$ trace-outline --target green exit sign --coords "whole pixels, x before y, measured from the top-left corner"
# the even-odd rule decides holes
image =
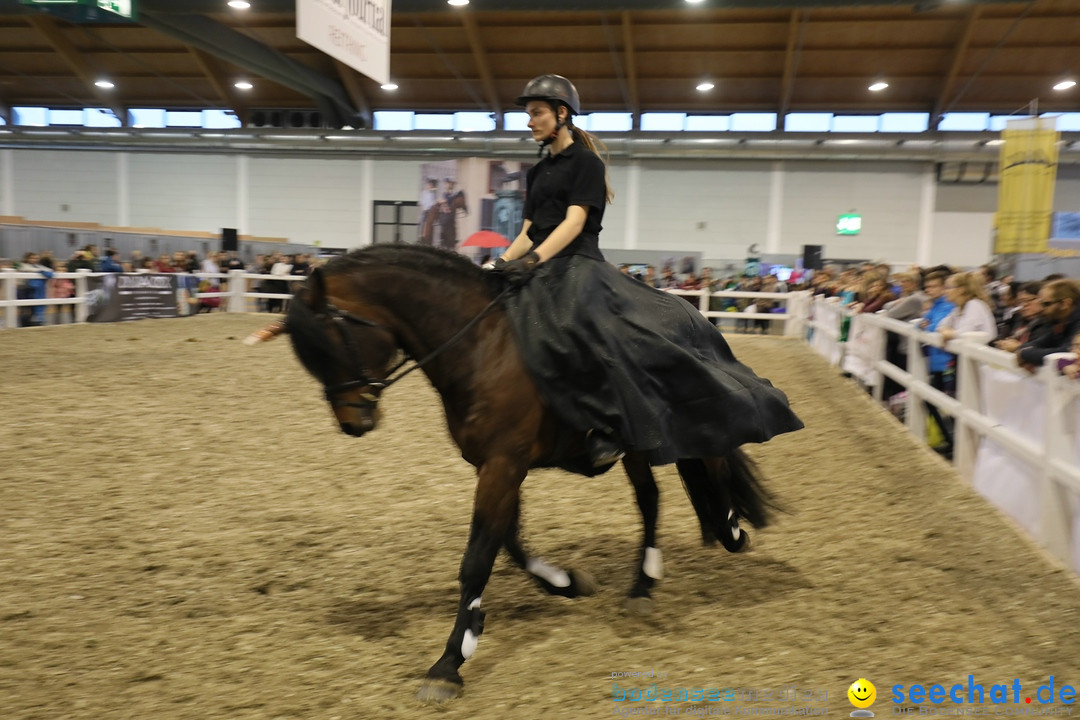
[[[839,215],[836,225],[836,230],[838,235],[857,235],[861,232],[862,224],[861,215],[857,214],[849,213]]]
[[[40,7],[45,10],[64,10],[69,8],[77,13],[77,19],[106,19],[94,17],[99,10],[129,20],[134,20],[137,16],[137,0],[19,0],[21,4]]]

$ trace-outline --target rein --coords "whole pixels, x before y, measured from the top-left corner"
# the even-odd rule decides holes
[[[491,302],[450,338],[420,360],[394,377],[390,377],[413,359],[406,353],[405,357],[388,371],[386,380],[379,380],[368,376],[366,368],[358,364],[356,378],[337,385],[325,387],[325,397],[330,404],[351,407],[373,407],[377,402],[379,393],[412,372],[421,368],[460,340],[501,301],[512,287],[506,287]],[[324,314],[333,319],[348,353],[355,359],[360,358],[353,337],[346,331],[345,321],[364,327],[388,329],[375,322],[348,312],[328,303]],[[334,395],[359,387],[370,388],[370,392],[361,393],[362,403],[335,403]]]

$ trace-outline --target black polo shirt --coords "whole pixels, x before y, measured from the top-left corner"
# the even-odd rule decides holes
[[[597,243],[606,201],[606,172],[604,163],[598,155],[576,141],[558,154],[546,157],[530,169],[527,175],[527,192],[523,214],[524,218],[532,222],[528,235],[535,247],[544,241],[565,218],[568,208],[573,205],[585,206],[589,209],[582,233],[557,255],[584,255],[600,260],[604,259]]]

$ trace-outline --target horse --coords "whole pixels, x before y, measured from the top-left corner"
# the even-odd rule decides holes
[[[546,593],[569,598],[591,595],[597,588],[592,576],[582,570],[564,569],[528,553],[519,535],[520,487],[531,467],[571,466],[560,459],[585,456],[585,434],[563,427],[546,405],[527,369],[500,301],[506,284],[457,254],[417,245],[375,245],[341,256],[314,270],[296,294],[284,321],[252,334],[250,344],[287,332],[299,361],[319,381],[341,431],[359,438],[376,429],[380,418],[378,404],[383,391],[403,376],[401,356],[414,359],[440,395],[451,435],[465,460],[477,469],[477,483],[469,537],[459,570],[460,594],[455,621],[442,654],[428,671],[417,695],[424,702],[445,702],[462,694],[464,683],[459,670],[476,650],[485,623],[481,597],[500,548]],[[751,460],[738,448],[722,457],[678,459],[676,466],[700,524],[703,544],[721,543],[730,553],[746,550],[748,537],[738,524],[741,519],[758,528],[767,524],[773,504]],[[636,573],[624,605],[630,613],[647,614],[652,608],[651,592],[663,575],[663,559],[657,544],[658,488],[645,455],[630,451],[621,459],[642,517],[643,531]]]

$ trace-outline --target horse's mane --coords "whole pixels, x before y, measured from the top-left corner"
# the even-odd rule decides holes
[[[400,266],[418,270],[433,277],[455,277],[467,281],[484,283],[487,273],[465,257],[457,253],[430,246],[403,244],[377,244],[349,252],[348,254],[335,258],[326,264],[324,271],[330,274],[346,273],[358,267],[380,265]]]

